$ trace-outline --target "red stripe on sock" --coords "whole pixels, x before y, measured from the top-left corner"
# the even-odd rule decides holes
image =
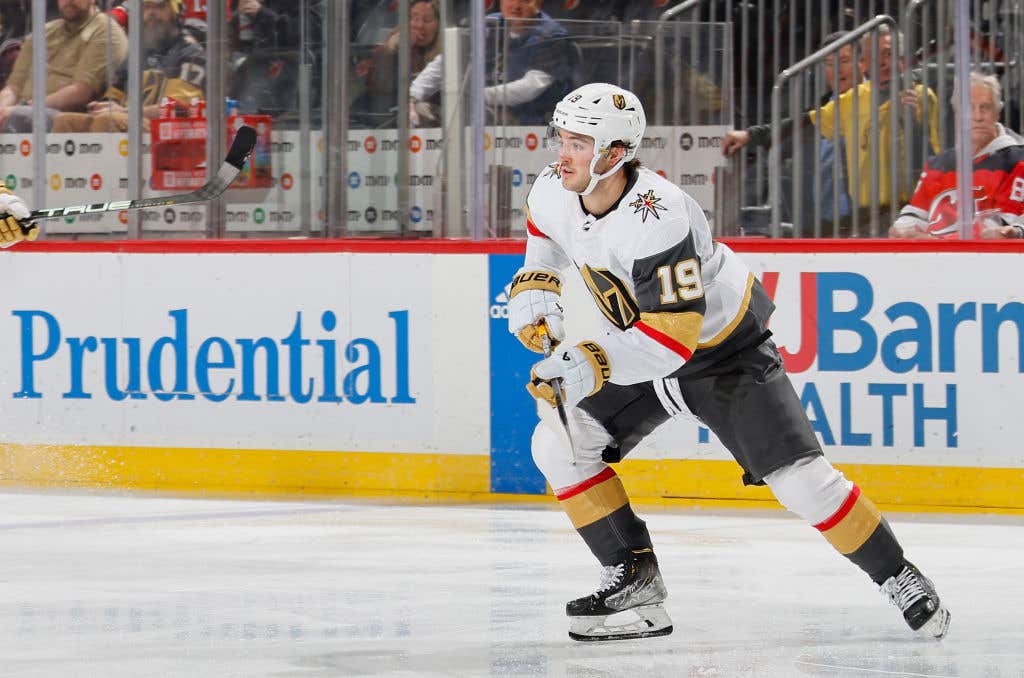
[[[837,511],[825,521],[813,526],[817,529],[822,532],[829,530],[843,520],[849,513],[859,497],[861,493],[860,487],[854,485],[849,495]]]
[[[556,498],[561,501],[577,495],[603,482],[616,475],[614,470],[610,467],[606,467],[603,471],[596,475],[575,485],[564,488],[555,492]]]

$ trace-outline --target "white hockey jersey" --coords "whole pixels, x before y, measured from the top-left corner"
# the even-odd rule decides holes
[[[606,350],[611,364],[611,383],[631,384],[669,376],[682,377],[698,373],[769,336],[765,326],[774,307],[756,278],[731,249],[713,240],[706,218],[697,202],[677,186],[643,166],[627,174],[627,187],[619,201],[604,215],[587,214],[579,195],[563,188],[557,164],[551,164],[535,182],[527,199],[527,246],[524,270],[544,270],[557,273],[575,265],[602,313],[606,336],[592,338]]]

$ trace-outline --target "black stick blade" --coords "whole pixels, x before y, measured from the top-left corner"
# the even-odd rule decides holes
[[[225,160],[225,162],[241,170],[247,158],[252,152],[255,146],[257,139],[257,133],[251,126],[243,126],[238,129]]]

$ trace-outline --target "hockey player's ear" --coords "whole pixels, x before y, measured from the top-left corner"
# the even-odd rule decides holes
[[[598,168],[598,171],[605,171],[622,161],[628,150],[624,143],[618,141],[613,143],[608,148],[604,155],[604,164],[603,168]]]

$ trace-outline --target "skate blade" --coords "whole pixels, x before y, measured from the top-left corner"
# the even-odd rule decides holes
[[[582,642],[636,639],[669,635],[673,630],[672,622],[661,604],[656,604],[629,609],[627,612],[635,613],[637,619],[619,624],[606,624],[607,619],[618,615],[586,617],[571,617],[569,635],[571,639]]]
[[[920,631],[925,632],[937,639],[942,639],[947,633],[951,619],[951,615],[947,609],[940,605],[935,614],[921,627]]]

